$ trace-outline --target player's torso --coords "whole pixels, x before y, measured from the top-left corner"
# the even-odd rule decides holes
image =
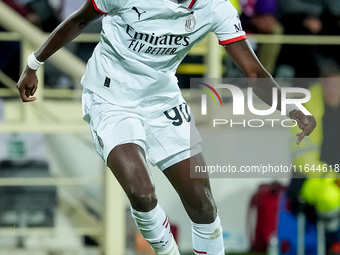
[[[209,14],[209,1],[197,0],[191,9],[186,6],[175,3],[169,0],[141,0],[139,1],[127,0],[120,8],[109,13],[103,20],[103,30],[108,43],[109,48],[119,48],[119,52],[111,52],[113,55],[118,54],[124,58],[130,58],[144,63],[151,67],[161,70],[167,68],[171,70],[177,67],[179,62],[190,49],[193,45],[202,40],[211,29],[211,18]]]

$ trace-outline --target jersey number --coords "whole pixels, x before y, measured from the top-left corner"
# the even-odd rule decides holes
[[[171,123],[175,126],[179,126],[183,123],[183,119],[184,117],[185,121],[189,122],[191,121],[191,117],[189,113],[188,106],[186,103],[183,103],[178,106],[175,107],[170,110],[164,112],[164,114],[168,119],[174,121]]]

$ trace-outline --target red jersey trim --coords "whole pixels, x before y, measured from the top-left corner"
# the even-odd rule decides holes
[[[91,0],[92,3],[96,11],[102,14],[107,14],[107,13],[100,10],[97,6],[95,2],[95,0]]]
[[[188,9],[191,9],[193,6],[195,2],[195,0],[192,0],[189,6],[188,5]]]
[[[221,45],[225,45],[228,44],[242,40],[246,39],[247,37],[248,36],[244,35],[242,36],[241,36],[230,39],[222,41],[219,41],[220,46]]]

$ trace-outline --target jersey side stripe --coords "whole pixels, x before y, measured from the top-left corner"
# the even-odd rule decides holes
[[[107,14],[107,13],[100,10],[97,6],[95,2],[95,0],[91,0],[94,7],[96,11],[102,14]]]
[[[220,46],[221,45],[225,45],[228,44],[242,40],[246,39],[247,38],[246,35],[244,35],[230,39],[222,41],[219,41]]]

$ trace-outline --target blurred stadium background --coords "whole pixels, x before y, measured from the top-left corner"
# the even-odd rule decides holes
[[[89,129],[81,117],[81,92],[80,79],[84,72],[86,60],[90,55],[93,46],[99,40],[100,22],[96,22],[66,48],[61,50],[39,69],[39,88],[36,94],[38,101],[28,104],[21,103],[16,88],[16,82],[29,54],[45,40],[51,28],[46,28],[44,24],[51,22],[35,9],[37,4],[53,7],[56,24],[84,1],[26,1],[0,1],[0,198],[0,255],[33,255],[72,254],[87,255],[104,254],[108,255],[153,254],[138,233],[130,217],[128,202],[120,188],[93,148]],[[198,126],[204,139],[206,162],[219,162],[216,143],[222,137],[227,146],[223,147],[223,155],[232,159],[235,165],[261,164],[263,158],[267,163],[288,165],[292,162],[289,147],[292,138],[288,129],[264,127],[260,129],[242,128],[229,129],[221,128],[212,130],[207,123],[197,117]],[[250,233],[254,229],[249,224],[249,202],[261,183],[270,183],[275,180],[286,186],[291,178],[289,174],[280,178],[215,178],[211,180],[214,194],[223,226],[227,254],[250,254]],[[179,83],[186,98],[190,103],[189,78],[194,77],[216,78],[241,76],[221,47],[217,45],[217,38],[211,34],[199,45],[193,48],[178,70]],[[150,166],[160,203],[165,209],[174,228],[180,249],[183,254],[192,254],[190,222],[177,196],[160,171]],[[334,47],[340,43],[340,37],[333,35],[309,34],[297,35],[249,33],[248,38],[255,50],[265,45],[303,45],[313,46],[326,45]],[[297,78],[292,67],[283,63],[279,69],[274,62],[273,74],[280,78]],[[29,13],[21,13],[12,6],[11,2],[23,7],[29,5]],[[242,13],[241,3],[234,1],[235,7]],[[231,106],[229,94],[223,99]],[[260,107],[261,103],[256,99],[255,106]],[[283,119],[279,114],[272,118]]]

